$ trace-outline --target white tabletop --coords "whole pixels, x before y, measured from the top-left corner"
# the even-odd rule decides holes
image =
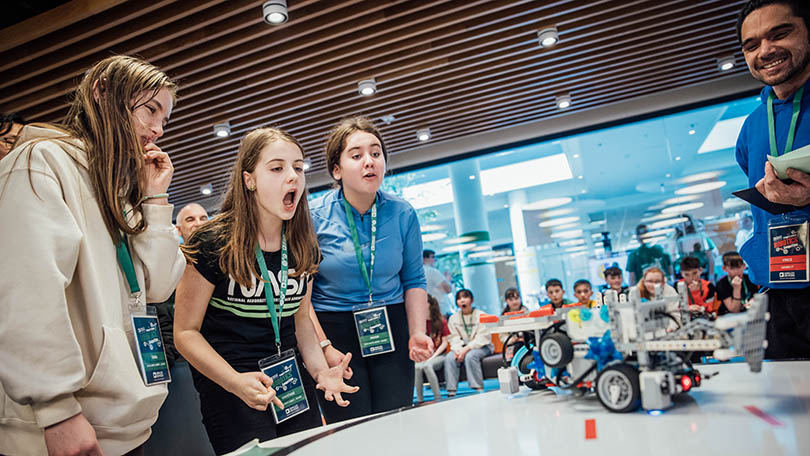
[[[434,455],[615,455],[754,455],[810,455],[810,362],[797,362],[765,362],[761,374],[750,373],[746,364],[733,364],[697,366],[702,374],[720,372],[717,376],[704,381],[700,387],[675,399],[675,406],[659,415],[652,415],[643,411],[627,414],[613,414],[603,408],[594,395],[578,397],[547,391],[531,391],[524,387],[514,396],[504,395],[497,391],[430,404],[358,422],[349,426],[335,425],[330,433],[323,433],[323,427],[262,444],[278,448],[316,436],[300,448],[281,450],[283,454],[329,456],[381,454],[385,456],[425,454]],[[590,420],[596,434],[586,435],[586,420]]]

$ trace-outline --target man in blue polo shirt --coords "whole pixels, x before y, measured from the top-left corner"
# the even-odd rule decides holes
[[[737,32],[746,62],[752,75],[767,85],[761,92],[762,103],[745,121],[736,145],[736,158],[743,171],[748,175],[750,186],[754,186],[771,202],[796,206],[789,216],[805,220],[810,218],[810,175],[797,170],[789,170],[788,175],[792,181],[780,181],[765,157],[769,154],[779,155],[810,144],[810,90],[808,82],[810,78],[810,17],[807,0],[751,0],[742,8],[737,23]],[[781,217],[752,206],[754,221],[754,235],[742,245],[740,252],[750,268],[750,278],[758,285],[768,288],[770,319],[768,326],[768,346],[766,357],[771,359],[810,358],[810,282],[772,283],[769,274],[769,244],[768,235],[769,221]],[[770,135],[775,138],[775,145],[771,143]]]

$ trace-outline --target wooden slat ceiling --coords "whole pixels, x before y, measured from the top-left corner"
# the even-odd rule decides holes
[[[28,120],[55,121],[66,113],[66,103],[81,74],[93,63],[113,53],[138,55],[162,68],[180,83],[179,100],[160,146],[170,154],[177,170],[170,191],[176,205],[201,199],[200,186],[211,183],[218,194],[227,182],[240,137],[248,130],[265,125],[281,125],[300,140],[313,164],[309,174],[324,172],[322,146],[329,128],[345,115],[361,113],[376,119],[391,114],[397,119],[389,125],[379,122],[391,154],[403,154],[420,145],[414,132],[428,126],[437,142],[506,128],[563,114],[554,104],[555,95],[570,94],[574,102],[567,112],[586,110],[663,91],[699,85],[747,72],[734,32],[735,17],[744,0],[562,0],[554,1],[398,0],[288,0],[290,21],[277,27],[262,22],[260,0],[141,1],[85,1],[100,10],[91,15],[63,18],[64,26],[45,35],[21,23],[0,32],[0,54],[0,110],[21,112]],[[540,48],[536,31],[556,25],[562,41],[553,48]],[[379,91],[369,98],[358,95],[357,82],[374,77]],[[233,136],[225,139],[213,137],[212,125],[227,120],[232,124]],[[738,66],[723,74],[717,70],[716,59],[733,54]],[[7,45],[9,33],[25,34],[23,43]]]

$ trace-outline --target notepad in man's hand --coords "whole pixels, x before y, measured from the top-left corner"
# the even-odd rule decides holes
[[[732,194],[764,210],[776,215],[791,212],[797,209],[795,206],[771,202],[754,187],[743,190],[735,191]]]

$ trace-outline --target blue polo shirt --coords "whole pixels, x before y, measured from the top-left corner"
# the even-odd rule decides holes
[[[767,100],[773,88],[766,86],[760,93],[761,103],[746,120],[737,139],[736,152],[736,160],[749,179],[749,186],[753,188],[764,175],[764,167],[767,160],[766,156],[770,153],[767,113]],[[754,220],[754,232],[751,238],[743,244],[739,252],[748,265],[750,279],[758,285],[774,288],[802,288],[810,286],[808,282],[775,284],[769,282],[768,235],[768,221],[780,217],[752,205],[751,209]],[[793,96],[784,100],[774,99],[773,103],[775,123],[775,132],[778,154],[783,154],[793,111]],[[801,109],[796,128],[793,148],[797,149],[810,143],[810,80],[805,85],[801,105]],[[810,218],[810,208],[790,212],[792,216]]]
[[[351,233],[343,203],[343,190],[331,191],[310,202],[310,211],[323,258],[314,280],[311,300],[315,311],[351,311],[354,306],[368,303],[368,289],[358,264]],[[426,281],[423,268],[421,230],[415,210],[407,201],[378,190],[377,195],[377,229],[376,254],[372,280],[373,300],[387,305],[403,303],[405,290],[416,288],[426,289]],[[357,228],[365,263],[368,268],[370,258],[371,210],[361,215],[352,207],[352,212]]]

